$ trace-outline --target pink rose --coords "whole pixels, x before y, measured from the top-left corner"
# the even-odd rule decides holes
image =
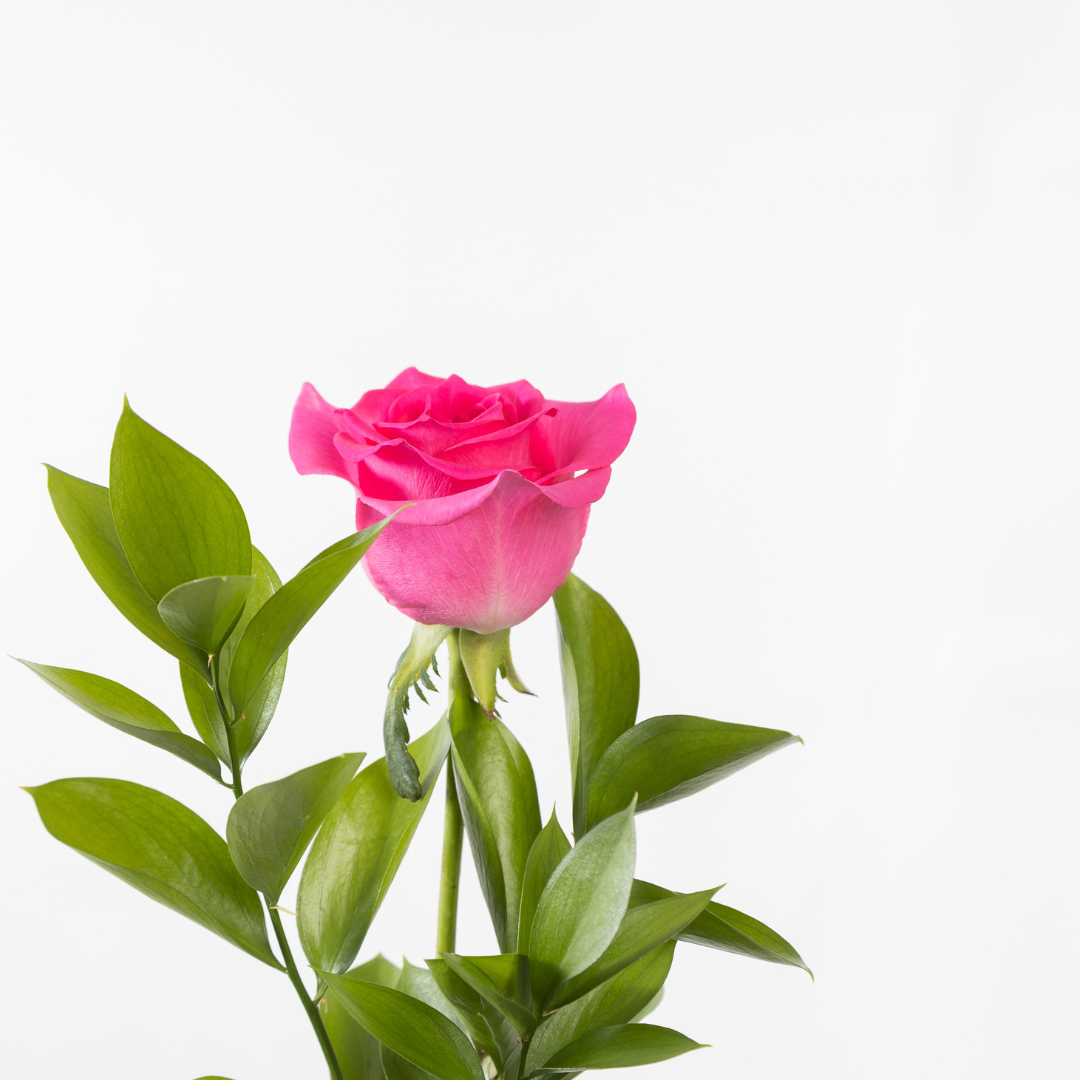
[[[568,576],[583,540],[591,504],[604,495],[613,463],[627,445],[636,420],[635,409],[621,384],[593,403],[550,402],[525,380],[488,388],[469,385],[455,375],[441,380],[409,367],[382,390],[368,391],[352,409],[332,408],[309,383],[304,386],[293,412],[289,446],[298,472],[332,474],[351,481],[357,493],[356,528],[363,529],[408,503],[362,560],[370,580],[389,602],[418,622],[465,628],[487,634],[518,624],[540,608]]]

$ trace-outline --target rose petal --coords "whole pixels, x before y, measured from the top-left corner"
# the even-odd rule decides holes
[[[636,411],[626,392],[624,384],[619,384],[597,401],[582,403],[548,401],[545,405],[556,408],[557,414],[540,422],[549,443],[554,464],[551,471],[558,473],[600,468],[610,465],[626,449],[636,421]]]
[[[305,383],[293,409],[289,438],[289,452],[294,465],[301,474],[325,474],[339,476],[356,484],[356,466],[344,459],[334,445],[334,438],[340,428],[333,406],[327,403],[310,383]]]

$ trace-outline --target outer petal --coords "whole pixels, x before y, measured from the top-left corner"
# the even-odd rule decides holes
[[[636,412],[623,384],[619,384],[596,402],[577,403],[549,401],[544,404],[557,410],[556,415],[541,421],[554,462],[553,472],[571,472],[608,466],[626,449],[636,421]]]
[[[289,452],[294,465],[301,474],[313,473],[335,475],[356,483],[356,465],[342,458],[334,443],[334,437],[341,428],[333,406],[326,402],[310,383],[305,383],[294,407],[289,437]]]
[[[548,497],[548,491],[507,470],[491,484],[466,494],[486,493],[469,512],[444,525],[407,524],[406,511],[387,527],[364,558],[364,567],[374,585],[386,599],[416,621],[429,624],[443,623],[487,634],[522,622],[542,606],[565,580],[580,549],[589,514],[589,503],[566,507]],[[365,527],[378,511],[360,501],[357,508],[357,527]]]

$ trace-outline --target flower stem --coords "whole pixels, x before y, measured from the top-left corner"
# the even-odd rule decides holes
[[[317,1005],[309,997],[294,960],[278,911],[268,905],[270,917],[289,977],[306,1011],[334,1080],[343,1080],[343,1075]]]
[[[447,761],[446,796],[437,935],[437,952],[454,952],[456,945],[457,908],[463,840],[463,822],[457,795],[452,761]]]

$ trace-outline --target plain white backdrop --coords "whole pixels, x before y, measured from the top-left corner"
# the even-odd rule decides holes
[[[637,431],[593,517],[576,571],[616,605],[643,658],[642,716],[678,711],[795,730],[806,740],[694,798],[639,818],[639,875],[681,889],[727,882],[721,900],[760,917],[796,944],[817,975],[681,945],[657,1019],[714,1046],[639,1075],[744,1080],[1064,1076],[1075,1057],[1077,752],[1080,747],[1080,322],[1078,318],[1080,11],[1070,3],[85,3],[7,0],[0,13],[0,329],[5,486],[3,652],[101,673],[129,684],[185,723],[175,664],[139,636],[97,591],[51,511],[41,461],[102,483],[124,392],[141,415],[210,463],[241,496],[255,540],[285,577],[352,527],[352,496],[342,481],[295,476],[285,449],[290,406],[304,379],[342,405],[409,365],[486,384],[526,377],[552,398],[588,400],[624,380],[640,412]],[[13,1080],[322,1078],[319,1051],[285,979],[51,840],[20,786],[66,776],[117,776],[163,788],[222,829],[231,797],[177,760],[104,727],[9,660],[2,671],[3,952],[1,1072]],[[278,716],[245,775],[253,785],[348,749],[377,755],[384,684],[410,629],[357,572],[296,642]],[[512,700],[503,713],[535,763],[542,801],[568,820],[570,791],[551,605],[513,633],[515,660],[539,698]],[[441,806],[435,800],[363,951],[421,961],[433,948]],[[460,949],[495,949],[467,855]]]

